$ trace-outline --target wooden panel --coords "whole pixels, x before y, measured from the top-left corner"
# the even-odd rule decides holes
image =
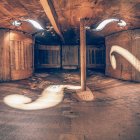
[[[106,40],[106,47],[107,45],[106,51],[107,49],[106,54],[107,52],[106,57],[106,75],[112,75],[110,76],[118,78],[120,79],[129,80],[131,79],[132,67],[126,59],[125,59],[120,55],[116,53],[115,52],[115,56],[117,61],[117,66],[116,70],[113,70],[112,66],[111,65],[109,56],[111,47],[114,45],[117,45],[131,52],[132,52],[132,45],[131,41],[132,43],[131,36],[131,30],[130,32],[124,31],[125,32],[117,33],[115,34],[107,37]]]
[[[95,38],[97,36],[106,36],[119,31],[129,29],[135,28],[139,28],[140,27],[139,20],[139,0],[52,0],[57,14],[58,16],[58,21],[59,21],[63,31],[65,31],[72,27],[75,32],[75,28],[79,28],[79,19],[85,18],[90,19],[87,21],[87,25],[91,26],[95,25],[94,27],[98,25],[99,23],[105,19],[108,19],[114,17],[118,18],[117,17],[121,19],[121,18],[128,23],[126,27],[122,28],[119,28],[116,23],[113,23],[108,26],[103,30],[99,32],[95,32],[90,34],[92,36],[91,39],[91,40]],[[76,34],[78,35],[79,30],[77,30]]]
[[[105,65],[105,47],[103,46],[98,47],[100,46],[87,46],[87,67],[90,68],[100,68],[104,69]]]
[[[79,46],[62,46],[62,66],[63,68],[72,69],[77,68],[79,64],[78,57]]]
[[[133,44],[132,51],[134,55],[135,53],[135,57],[140,61],[140,30],[135,30],[131,33],[133,33],[133,37],[132,35],[133,40]],[[140,81],[140,72],[138,72],[133,66],[132,68],[132,72],[133,70],[132,77],[134,81]]]
[[[60,68],[62,62],[62,68],[67,69],[75,69],[80,67],[79,62],[79,46],[62,46],[62,56],[60,59],[60,47],[58,46],[53,46],[37,45],[36,43],[35,48],[35,67],[38,68]],[[105,47],[103,46],[87,46],[87,68],[97,68],[104,69],[105,65]]]
[[[0,81],[5,81],[10,80],[10,65],[9,50],[9,32],[10,31],[1,29],[0,32]]]
[[[17,41],[21,41],[22,40],[24,42],[32,43],[33,41],[32,40],[32,36],[28,34],[22,33],[23,32],[13,31],[11,29],[10,34],[10,40],[13,41],[11,40]]]
[[[26,32],[31,33],[37,32],[37,29],[35,28],[30,24],[26,22],[22,22],[22,25],[18,27],[12,26],[11,24],[11,20],[18,20],[24,18],[30,18],[36,20],[37,20],[43,24],[46,20],[46,22],[48,21],[47,17],[44,12],[39,0],[30,0],[32,1],[24,0],[11,0],[13,1],[7,0],[1,0],[0,3],[0,16],[1,18],[0,23],[0,27],[14,29]]]
[[[76,37],[79,33],[79,30],[77,30],[79,27],[79,19],[81,18],[85,18],[90,19],[86,22],[89,26],[98,25],[103,19],[107,19],[113,17],[119,17],[126,21],[127,25],[127,27],[123,28],[119,28],[116,23],[113,23],[108,26],[106,26],[106,28],[100,32],[94,32],[94,34],[91,31],[91,41],[93,37],[94,36],[105,36],[122,30],[138,28],[140,27],[139,22],[139,0],[30,0],[1,0],[0,3],[0,16],[1,18],[0,23],[0,27],[14,29],[15,27],[10,24],[11,19],[21,19],[21,17],[30,18],[38,21],[45,25],[50,25],[50,23],[48,23],[48,19],[44,11],[45,10],[52,24],[52,25],[56,24],[54,29],[59,28],[58,25],[59,24],[61,28],[63,33],[71,28],[76,33]],[[20,30],[31,33],[37,32],[37,31],[34,27],[29,24],[25,22],[23,22],[23,24],[19,27],[17,27],[16,26],[16,30]],[[54,18],[48,15],[54,15]],[[43,1],[42,6],[40,1]],[[47,1],[49,1],[48,5],[47,3],[46,5]],[[56,15],[55,12],[52,11],[56,11]]]
[[[60,46],[50,46],[40,45],[36,45],[35,48],[35,67],[38,68],[59,68],[61,67],[60,60]]]
[[[117,66],[115,70],[112,67],[110,61],[110,52],[111,48],[113,45],[117,45],[124,49],[126,51],[124,52],[129,52],[134,56],[136,56],[140,61],[140,51],[138,46],[139,42],[139,38],[140,32],[137,30],[131,31],[133,30],[128,30],[130,31],[125,31],[111,35],[111,36],[106,37],[106,75],[107,75],[120,79],[127,80],[140,81],[139,72],[140,74],[140,72],[133,67],[128,60],[124,58],[124,56],[119,54],[115,52],[114,53],[117,62]],[[125,53],[124,55],[126,55]]]
[[[31,76],[33,71],[33,46],[32,39],[31,37],[27,35],[26,37],[26,35],[19,32],[12,32],[14,31],[10,32],[10,52],[11,68],[11,79],[13,80],[17,80],[27,78]]]

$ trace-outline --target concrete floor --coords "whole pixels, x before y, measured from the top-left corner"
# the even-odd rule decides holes
[[[4,104],[3,99],[6,95],[13,94],[23,94],[30,97],[34,100],[39,97],[42,90],[47,86],[53,84],[69,84],[79,85],[80,79],[78,72],[58,72],[60,73],[52,72],[44,73],[40,74],[36,74],[31,78],[24,80],[13,82],[0,83],[0,140],[140,140],[140,83],[127,82],[106,77],[102,74],[89,71],[88,74],[87,84],[89,88],[93,91],[95,96],[95,100],[91,102],[79,102],[73,95],[69,90],[65,91],[65,95],[62,103],[52,108],[42,110],[30,111],[24,111],[11,108]]]

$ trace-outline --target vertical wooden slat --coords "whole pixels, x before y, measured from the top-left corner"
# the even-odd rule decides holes
[[[0,81],[5,81],[10,80],[10,55],[9,51],[10,53],[10,47],[9,36],[9,32],[10,31],[1,29],[0,32],[0,43],[1,41],[0,50]]]
[[[32,65],[32,61],[31,56],[32,56],[31,49],[29,44],[32,43],[32,39],[31,36],[21,33],[22,32],[11,31],[4,29],[0,29],[0,43],[1,41],[0,50],[0,81],[16,80],[26,78],[30,76],[31,76],[32,72],[31,65]],[[25,69],[24,64],[25,66],[25,64],[29,66]],[[28,53],[28,57],[27,55],[26,53]],[[29,52],[24,52],[27,51]],[[25,47],[24,45],[25,43]]]
[[[133,39],[132,44],[132,52],[136,58],[140,61],[140,44],[139,46],[140,42],[140,30],[134,30],[132,33],[132,41]],[[132,80],[137,81],[139,82],[140,80],[140,72],[138,71],[133,67],[132,68]],[[137,61],[133,59],[134,63],[136,63],[136,65],[140,65],[136,62]]]
[[[37,57],[38,54],[38,57],[39,62],[36,68],[56,68],[60,67],[60,46],[51,46],[41,45],[37,45],[39,46],[36,51],[37,52],[38,52],[40,53],[36,53],[35,57]]]
[[[12,45],[10,46],[11,50],[10,48],[11,57],[12,61],[11,59],[11,65],[13,65],[12,63],[15,62],[15,65],[13,69],[11,69],[11,79],[14,80],[22,79],[27,78],[30,76],[31,76],[33,70],[32,69],[32,62],[33,64],[32,55],[32,40],[28,35],[20,33],[21,32],[15,32],[11,31],[10,37],[11,35],[10,41]],[[13,42],[15,43],[12,43]],[[13,57],[14,56],[16,57]]]
[[[24,49],[23,42],[21,42],[21,60],[22,58],[21,65],[21,69],[24,70]]]
[[[11,65],[10,63],[11,67],[11,69],[12,71],[15,67],[15,56],[13,48],[14,42],[15,41],[10,41],[10,57]]]
[[[32,68],[32,62],[33,64],[32,55],[32,47],[31,43],[28,44],[29,48],[29,70],[33,69]]]
[[[26,43],[24,43],[25,51],[25,69],[27,69],[27,56],[28,58],[27,53],[27,48]]]
[[[19,68],[21,71],[22,67],[22,56],[21,45],[21,41],[19,41]]]
[[[19,42],[15,41],[15,70],[18,70],[18,43]]]
[[[79,63],[78,58],[78,54],[79,56],[78,51],[78,46],[62,46],[62,67],[65,68],[71,68],[69,69],[73,68],[77,68],[78,66],[78,61]]]

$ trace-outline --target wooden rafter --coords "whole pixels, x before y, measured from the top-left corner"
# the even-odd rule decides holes
[[[40,0],[42,6],[46,14],[52,25],[54,29],[61,38],[63,42],[64,40],[62,33],[60,29],[60,25],[59,25],[57,16],[52,2],[50,1],[52,0]]]

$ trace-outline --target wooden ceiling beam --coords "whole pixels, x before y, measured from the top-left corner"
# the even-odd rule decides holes
[[[50,21],[50,22],[52,25],[57,34],[61,37],[61,38],[64,43],[64,38],[61,31],[60,26],[58,22],[58,20],[55,9],[54,8],[53,4],[51,0],[40,0],[42,6],[47,16]]]

